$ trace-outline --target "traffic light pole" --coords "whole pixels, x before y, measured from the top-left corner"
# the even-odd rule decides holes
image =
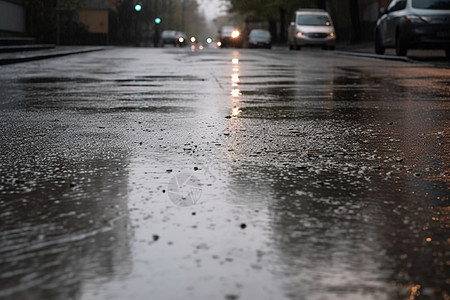
[[[153,44],[154,42],[154,47],[159,47],[159,39],[160,41],[159,34],[159,29],[160,25],[159,25],[161,21],[158,16],[158,0],[155,0],[155,7],[154,5],[155,13],[155,17],[156,15],[154,22],[154,39]]]
[[[140,46],[141,31],[140,24],[140,16],[142,8],[142,5],[140,1],[136,1],[134,5],[134,15],[135,15],[134,19],[135,33],[134,31],[135,38],[135,42],[137,47]]]

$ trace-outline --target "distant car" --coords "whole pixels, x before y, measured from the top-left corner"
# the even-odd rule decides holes
[[[396,54],[400,56],[405,56],[409,49],[420,48],[444,49],[447,57],[450,57],[450,0],[392,0],[388,7],[380,10],[381,17],[377,21],[375,29],[375,52],[378,54],[384,54],[386,48],[395,48]]]
[[[288,32],[288,42],[290,51],[294,49],[299,50],[302,46],[313,45],[322,46],[322,48],[327,49],[334,50],[336,41],[336,36],[334,26],[330,16],[326,11],[311,9],[309,10],[305,9],[303,10],[299,10],[294,13],[294,21],[290,24]]]
[[[160,43],[163,48],[166,45],[173,45],[174,47],[181,46],[185,46],[187,43],[187,36],[185,33],[176,31],[174,30],[166,30],[162,32],[161,37]]]
[[[220,44],[222,48],[229,47],[241,47],[242,45],[242,38],[239,30],[232,26],[223,26],[219,32],[220,34]]]
[[[250,48],[255,48],[259,47],[271,49],[271,35],[269,31],[268,30],[260,29],[254,29],[250,31],[249,36],[248,42]]]

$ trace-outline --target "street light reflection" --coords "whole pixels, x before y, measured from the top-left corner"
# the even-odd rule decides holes
[[[231,92],[232,97],[240,97],[242,94],[240,90],[238,89],[233,89]]]
[[[237,84],[238,84],[240,80],[239,78],[239,74],[233,74],[232,76],[232,80],[233,86],[237,86]]]
[[[232,61],[233,64],[238,64],[239,63],[239,59],[237,58],[233,58]]]
[[[231,115],[232,118],[237,118],[238,116],[242,111],[240,108],[236,107],[235,106],[232,110]]]

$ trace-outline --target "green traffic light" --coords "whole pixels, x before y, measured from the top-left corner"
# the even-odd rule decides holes
[[[155,20],[154,20],[156,24],[160,24],[161,22],[161,18],[155,18]]]
[[[138,12],[142,10],[142,5],[138,4],[136,4],[134,8],[136,12],[137,11]]]

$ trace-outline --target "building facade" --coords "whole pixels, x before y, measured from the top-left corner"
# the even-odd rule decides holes
[[[26,22],[25,9],[24,4],[25,0],[0,0],[0,35],[5,36],[23,34],[26,32]]]

